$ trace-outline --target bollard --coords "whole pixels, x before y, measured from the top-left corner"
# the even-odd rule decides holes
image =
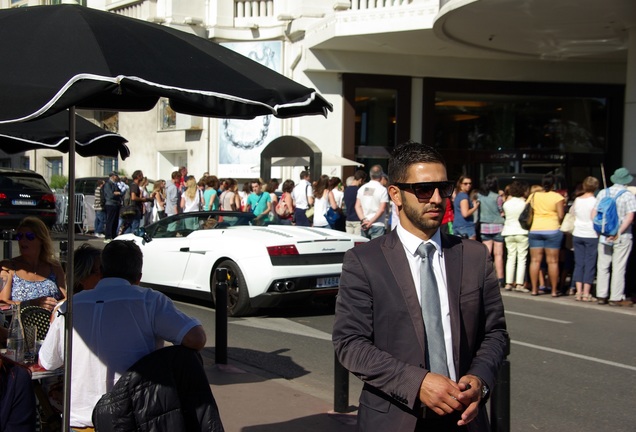
[[[340,362],[336,354],[334,352],[334,412],[339,413],[344,413],[348,412],[349,406],[349,402],[348,398],[349,394],[349,372]]]
[[[2,233],[2,237],[4,241],[3,250],[3,256],[5,260],[7,259],[11,259],[12,257],[12,248],[13,230],[3,230]]]
[[[508,340],[505,353],[505,357],[500,368],[495,386],[492,395],[490,403],[491,432],[510,432],[510,409],[511,387],[511,365],[507,358],[510,353],[510,340]]]
[[[66,267],[68,255],[68,242],[66,241],[60,241],[59,244],[59,251],[60,249],[59,257],[60,263],[65,273],[66,273]]]
[[[215,288],[215,305],[216,311],[215,324],[215,364],[227,364],[228,316],[227,311],[228,293],[227,278],[228,272],[227,268],[218,268],[216,271],[216,278],[217,282]]]

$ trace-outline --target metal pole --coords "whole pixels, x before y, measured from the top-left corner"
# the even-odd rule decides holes
[[[72,252],[67,255],[67,294],[65,322],[65,339],[64,386],[64,399],[62,423],[62,432],[70,432],[71,377],[72,353],[73,306],[73,296],[74,292],[73,287],[74,282],[73,271],[73,259],[75,227],[75,209],[76,205],[75,198],[75,150],[76,138],[75,106],[68,109],[69,115],[69,150],[68,161],[69,159],[68,218],[69,222],[67,232],[68,239],[67,250]]]
[[[349,372],[340,362],[336,354],[334,352],[334,411],[338,413],[344,413],[348,412],[349,404]]]
[[[511,365],[507,358],[510,353],[510,342],[508,339],[504,360],[499,371],[495,387],[493,390],[490,403],[491,427],[491,432],[510,432],[510,417],[511,381]]]
[[[228,272],[227,268],[219,268],[215,270],[217,283],[215,287],[216,311],[215,322],[215,364],[227,364],[228,317],[227,313],[228,293],[227,278]]]

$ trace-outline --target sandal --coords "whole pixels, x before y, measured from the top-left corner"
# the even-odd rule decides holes
[[[581,301],[582,299],[582,294],[579,292],[578,291],[575,295],[575,301]]]
[[[523,284],[517,284],[514,290],[517,292],[528,293],[531,291],[525,287]]]
[[[510,284],[506,284],[504,288],[507,291],[511,291],[513,290],[513,286]]]
[[[594,297],[590,294],[586,294],[588,295],[584,295],[581,297],[581,301],[586,302],[592,302],[594,301]]]

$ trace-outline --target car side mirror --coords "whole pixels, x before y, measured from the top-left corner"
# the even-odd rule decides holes
[[[145,243],[148,243],[152,241],[152,239],[149,234],[145,231],[145,228],[141,227],[136,229],[135,228],[134,235],[142,238]]]

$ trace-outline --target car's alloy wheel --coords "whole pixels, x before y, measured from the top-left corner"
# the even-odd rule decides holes
[[[221,268],[227,268],[228,272],[228,278],[227,282],[228,288],[228,316],[238,317],[246,315],[253,311],[252,307],[250,306],[249,295],[243,274],[237,264],[230,260],[225,260],[218,265],[214,270],[211,289],[213,298],[216,304],[216,288],[217,282],[216,273],[216,269]]]

